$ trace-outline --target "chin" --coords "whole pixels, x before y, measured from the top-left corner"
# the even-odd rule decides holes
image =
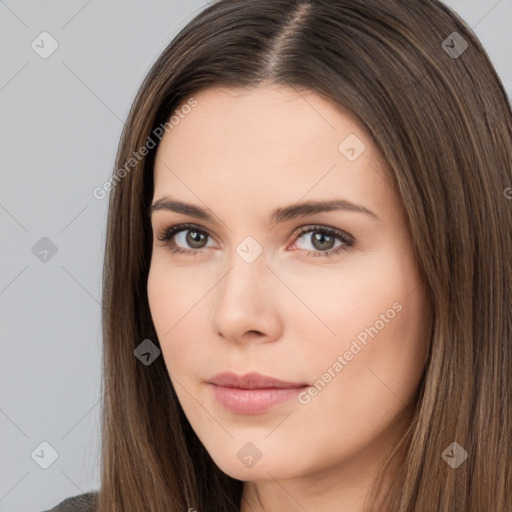
[[[258,450],[251,442],[243,443],[241,447],[235,446],[215,452],[210,452],[211,457],[219,469],[229,476],[235,479],[245,481],[270,481],[297,477],[301,471],[300,462],[295,459],[292,454],[287,456],[269,448]],[[229,456],[232,452],[233,456]]]

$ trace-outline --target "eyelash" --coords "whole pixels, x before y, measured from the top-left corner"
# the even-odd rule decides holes
[[[316,226],[302,228],[296,236],[297,239],[306,234],[313,232],[318,232],[331,236],[339,240],[344,243],[337,248],[324,251],[308,251],[307,257],[313,252],[313,257],[328,257],[337,255],[347,250],[354,245],[353,239],[341,231],[325,226]],[[163,230],[159,235],[157,239],[166,245],[175,235],[183,231],[194,231],[205,235],[210,236],[207,232],[192,224],[178,224]],[[201,253],[202,249],[190,250],[180,248],[174,245],[169,249],[172,254],[176,254],[197,256]]]

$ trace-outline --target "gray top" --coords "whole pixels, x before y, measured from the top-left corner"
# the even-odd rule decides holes
[[[58,504],[53,508],[49,510],[42,512],[97,512],[96,503],[98,492],[89,492],[83,494],[67,498]]]

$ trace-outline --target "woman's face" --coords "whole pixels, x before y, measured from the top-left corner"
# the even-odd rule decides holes
[[[298,92],[278,85],[254,89],[212,88],[197,93],[195,107],[183,108],[159,146],[155,164],[152,221],[154,243],[148,283],[150,309],[168,372],[188,420],[216,464],[231,477],[254,482],[309,477],[331,474],[361,482],[362,474],[369,475],[403,430],[417,389],[427,353],[428,306],[401,205],[375,149],[355,120],[324,97],[310,91]],[[246,382],[267,389],[241,390],[245,382],[211,382],[217,374],[228,371],[240,376],[253,372],[292,384],[286,390],[264,380]],[[164,242],[158,240],[171,226],[190,225]],[[201,214],[172,207],[171,201],[185,203]]]

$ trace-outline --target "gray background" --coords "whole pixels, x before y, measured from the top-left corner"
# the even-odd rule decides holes
[[[98,201],[92,194],[94,188],[103,184],[111,175],[121,130],[137,89],[150,67],[180,28],[208,3],[204,0],[153,0],[144,2],[107,0],[28,1],[0,0],[0,139],[1,143],[0,232],[2,242],[0,274],[0,512],[37,512],[48,509],[66,497],[99,488],[99,409],[101,372],[101,273],[108,197]],[[512,93],[512,0],[453,0],[447,1],[474,29],[488,51],[511,97]],[[45,30],[59,43],[56,51],[45,60],[30,46],[34,40],[42,47],[39,36]],[[52,462],[50,450],[40,443],[47,441],[59,455],[46,470],[38,465]],[[53,254],[44,238],[48,238],[58,252]],[[40,51],[50,48],[50,39],[46,40]]]

